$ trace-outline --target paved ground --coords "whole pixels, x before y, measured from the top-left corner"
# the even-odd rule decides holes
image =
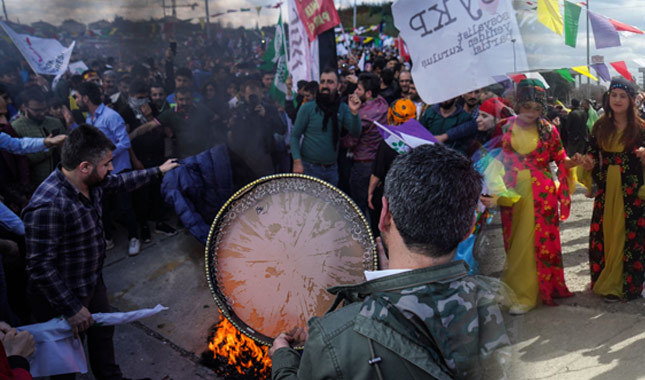
[[[218,312],[205,280],[203,247],[184,231],[173,237],[154,236],[153,243],[145,245],[140,255],[132,258],[126,256],[125,236],[118,240],[116,249],[110,251],[104,274],[114,307],[123,311],[153,306],[160,303],[171,309],[139,323],[117,327],[115,341],[117,356],[126,376],[170,380],[217,378],[214,372],[198,364],[198,358],[205,349],[209,327],[218,320]],[[585,289],[589,281],[586,251],[591,204],[581,193],[576,193],[571,218],[563,224],[562,234],[567,283],[576,296],[563,302],[560,307],[540,307],[524,316],[506,318],[513,343],[513,359],[508,374],[510,379],[628,379],[645,378],[643,355],[645,351],[645,303],[643,299],[627,303],[608,305]],[[498,278],[503,269],[504,255],[499,222],[497,218],[487,231],[483,244],[485,254],[481,261],[483,273]],[[93,379],[90,374],[83,379]]]

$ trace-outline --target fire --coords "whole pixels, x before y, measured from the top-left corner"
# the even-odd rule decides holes
[[[215,368],[218,375],[228,378],[259,378],[257,379],[269,378],[271,374],[271,361],[268,355],[268,347],[264,346],[259,346],[256,342],[239,332],[231,323],[228,319],[222,318],[219,323],[214,326],[211,340],[209,339],[208,347],[210,351],[210,357],[208,361],[215,365],[208,365]],[[209,354],[208,350],[205,354]]]

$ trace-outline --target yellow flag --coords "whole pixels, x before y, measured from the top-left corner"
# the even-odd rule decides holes
[[[199,21],[201,29],[204,30],[205,28],[205,18],[199,18]]]
[[[112,29],[109,33],[110,36],[114,35],[118,29],[118,27],[117,29],[116,27]]]
[[[595,81],[598,81],[598,79],[590,73],[590,72],[587,66],[575,66],[577,67],[572,67],[571,69],[580,74],[588,77]]]
[[[556,99],[556,104],[561,106],[567,113],[570,113],[571,111],[572,110],[568,108],[558,99]]]
[[[538,0],[538,5],[537,9],[538,15],[538,21],[557,34],[562,35],[564,25],[562,16],[560,12],[558,4],[558,0]]]

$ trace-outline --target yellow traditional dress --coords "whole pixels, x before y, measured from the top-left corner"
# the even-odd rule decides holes
[[[598,143],[592,136],[590,153],[594,156],[597,164],[593,170],[591,178],[587,177],[585,185],[590,189],[591,179],[598,185],[599,191],[596,195],[590,230],[590,266],[593,291],[600,295],[613,295],[629,299],[638,298],[642,290],[644,277],[645,245],[645,202],[639,197],[643,184],[643,166],[633,151],[626,151],[621,141],[623,131],[617,131],[609,142]]]

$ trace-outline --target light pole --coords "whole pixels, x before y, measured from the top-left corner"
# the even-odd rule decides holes
[[[205,4],[205,11],[206,15],[205,28],[207,40],[210,40],[210,18],[209,11],[208,0],[204,0]]]
[[[2,0],[2,6],[4,14],[5,20],[6,21],[8,22],[9,21],[6,8],[5,4],[5,0]]]

